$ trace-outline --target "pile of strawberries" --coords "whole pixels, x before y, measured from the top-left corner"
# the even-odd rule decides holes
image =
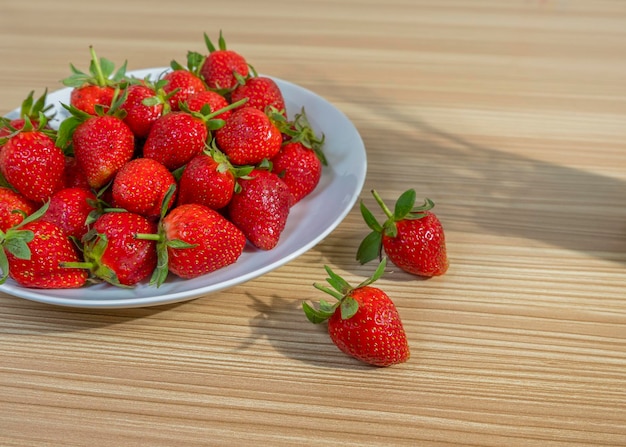
[[[36,100],[32,93],[24,100],[19,118],[0,120],[0,245],[1,282],[9,276],[25,288],[76,288],[92,281],[106,281],[117,286],[131,286],[149,278],[150,284],[159,287],[170,273],[182,278],[195,278],[236,262],[248,242],[262,251],[276,247],[292,206],[317,187],[325,160],[322,151],[323,139],[312,130],[303,108],[289,120],[281,90],[271,78],[259,75],[239,53],[228,49],[220,32],[217,48],[205,33],[206,53],[188,52],[186,67],[175,61],[158,79],[136,79],[126,74],[126,64],[117,69],[111,61],[97,57],[92,47],[89,70],[83,72],[72,65],[64,84],[72,89],[69,104],[62,104],[69,114],[55,130],[50,126],[45,94]]]

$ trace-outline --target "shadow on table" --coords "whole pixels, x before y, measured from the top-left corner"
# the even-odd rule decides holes
[[[368,170],[373,171],[379,164],[393,167],[396,174],[381,184],[374,184],[369,178],[360,197],[373,210],[377,210],[379,219],[383,216],[370,194],[369,188],[376,188],[391,206],[400,193],[409,188],[415,188],[419,196],[429,196],[439,205],[435,208],[447,229],[521,238],[574,251],[582,252],[601,259],[626,264],[626,181],[587,171],[520,156],[472,142],[457,135],[443,131],[392,104],[378,93],[358,86],[344,87],[329,85],[326,94],[363,107],[367,114],[375,114],[386,117],[380,124],[375,120],[367,120],[367,127],[359,129],[368,150]],[[356,245],[368,231],[364,225],[362,234],[340,236],[353,238]],[[391,118],[393,126],[384,125]],[[359,104],[358,98],[364,98],[364,104]],[[394,158],[390,160],[389,152],[394,152]],[[545,150],[550,150],[548,139]]]

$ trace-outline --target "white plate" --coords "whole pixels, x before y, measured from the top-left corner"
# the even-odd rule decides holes
[[[222,290],[245,282],[271,271],[287,263],[310,249],[320,242],[337,227],[353,207],[363,187],[367,167],[365,147],[357,129],[345,115],[326,100],[312,92],[295,84],[274,78],[284,95],[287,109],[291,116],[304,106],[311,125],[318,133],[323,132],[326,137],[324,151],[329,163],[324,168],[320,183],[314,191],[291,209],[286,227],[277,246],[269,251],[258,250],[248,244],[236,263],[212,273],[188,281],[171,276],[158,289],[142,282],[133,288],[120,288],[104,283],[91,285],[76,289],[31,289],[21,287],[10,279],[0,286],[0,291],[15,296],[35,301],[64,306],[88,308],[122,308],[151,306],[179,302]],[[67,111],[58,105],[62,102],[68,104],[71,88],[66,88],[48,94],[48,102],[55,105],[58,117],[50,123],[54,126],[67,115]],[[162,67],[128,72],[139,79],[149,75],[155,78],[167,69]],[[16,109],[6,116],[15,117],[20,111]]]

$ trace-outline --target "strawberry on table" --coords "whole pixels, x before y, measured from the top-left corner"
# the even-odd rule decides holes
[[[51,222],[46,222],[38,219],[47,211],[47,204],[29,216],[16,226],[11,228],[1,235],[0,268],[2,275],[0,283],[4,283],[9,276],[20,285],[25,287],[49,289],[54,288],[75,288],[83,286],[87,280],[87,273],[81,269],[67,268],[62,265],[66,262],[77,262],[81,260],[76,246],[60,228]]]
[[[29,200],[40,203],[46,200],[55,192],[63,187],[64,181],[65,157],[61,149],[56,146],[55,141],[48,131],[42,130],[46,125],[46,121],[41,114],[43,121],[39,123],[37,128],[33,128],[29,120],[19,132],[0,140],[2,147],[0,154],[0,171],[7,182]]]
[[[240,54],[234,51],[227,49],[226,43],[221,31],[220,31],[217,49],[205,32],[204,37],[205,43],[209,53],[204,60],[200,69],[200,74],[210,89],[214,89],[222,91],[231,91],[238,83],[237,77],[246,78],[249,74],[249,67],[245,58]]]
[[[89,46],[91,58],[88,74],[79,70],[72,64],[70,64],[72,74],[63,80],[63,84],[73,89],[70,95],[70,104],[80,110],[92,115],[96,115],[96,107],[102,107],[104,111],[109,108],[113,101],[116,88],[121,87],[126,74],[126,62],[117,71],[113,62],[105,58],[98,58],[93,47]]]
[[[248,240],[256,247],[263,250],[270,250],[276,246],[285,227],[292,203],[291,194],[286,184],[275,173],[262,169],[255,169],[238,181],[242,189],[234,194],[227,208],[227,215],[236,226],[242,230]]]
[[[157,224],[138,214],[122,211],[105,212],[94,222],[93,227],[84,237],[83,262],[66,262],[63,266],[87,270],[93,278],[104,281],[117,286],[132,286],[149,276],[155,269],[157,265],[156,242],[137,238],[137,233],[154,233],[157,229]]]
[[[176,181],[173,174],[162,164],[155,160],[148,158],[135,158],[122,166],[115,176],[112,185],[112,205],[150,218],[159,218],[163,201],[170,187],[176,187]],[[173,196],[168,205],[169,208],[174,202]]]
[[[387,220],[381,225],[361,201],[361,213],[366,223],[372,231],[361,243],[357,252],[357,259],[363,264],[368,262],[380,256],[383,249],[391,261],[399,268],[414,275],[428,277],[443,275],[449,267],[443,227],[437,216],[431,210],[435,204],[427,198],[422,206],[415,206],[416,195],[415,190],[411,189],[404,192],[397,201],[393,212],[387,207],[378,193],[374,189],[372,193],[375,199],[386,215]]]
[[[221,151],[225,153],[234,165],[259,165],[265,158],[269,159],[276,155],[281,148],[282,140],[281,132],[265,113],[255,108],[245,106],[234,111],[222,127],[215,132],[216,141]]]
[[[333,288],[317,283],[313,284],[316,288],[333,296],[337,300],[333,304],[321,299],[318,309],[303,301],[303,309],[310,322],[317,324],[327,321],[329,335],[334,344],[344,353],[368,364],[385,367],[406,362],[410,357],[410,349],[399,313],[393,302],[383,290],[371,285],[383,275],[387,260],[383,258],[376,271],[371,277],[354,287],[325,265],[329,277],[327,281]]]
[[[179,277],[187,279],[194,278],[220,269],[236,262],[242,253],[246,243],[245,236],[235,225],[218,212],[203,205],[197,204],[184,204],[176,207],[160,220],[158,234],[138,234],[139,238],[157,241],[157,251],[159,258],[158,267],[154,272],[150,283],[158,287],[164,282],[169,271]]]

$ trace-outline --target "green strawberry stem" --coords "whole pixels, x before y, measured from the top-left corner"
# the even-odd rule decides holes
[[[372,195],[383,211],[388,218],[392,218],[395,216],[392,212],[386,205],[376,190],[371,190]]]
[[[98,58],[95,52],[93,45],[90,45],[89,48],[96,77],[97,85],[102,86],[106,86],[107,82],[107,79],[102,70],[102,68]]]

